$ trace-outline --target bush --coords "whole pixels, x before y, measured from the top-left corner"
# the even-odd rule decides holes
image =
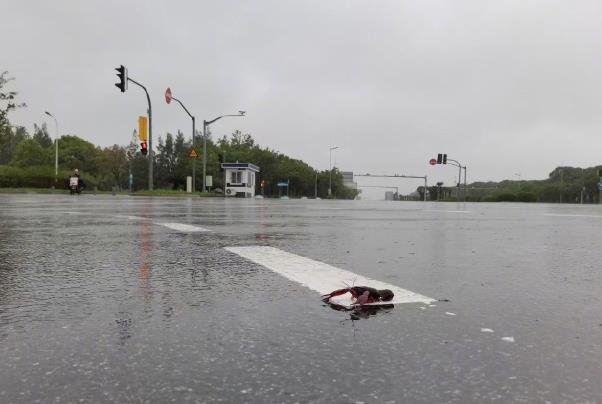
[[[55,179],[55,166],[40,166],[20,167],[0,165],[0,188],[18,188],[22,187],[37,188],[50,188],[54,185]],[[56,185],[56,189],[67,188],[66,180],[72,172],[69,171],[59,171],[58,176],[58,180]],[[97,181],[94,177],[88,176],[84,173],[83,177],[87,189],[91,189],[97,185]]]
[[[502,193],[495,196],[495,200],[498,202],[514,202],[518,199],[517,198],[515,194],[506,192],[507,193]]]
[[[54,167],[48,166],[17,167],[11,166],[0,166],[0,187],[22,187],[45,188],[50,188],[54,183]]]
[[[522,202],[536,202],[537,200],[537,198],[535,194],[531,192],[519,192],[517,196],[517,201]]]

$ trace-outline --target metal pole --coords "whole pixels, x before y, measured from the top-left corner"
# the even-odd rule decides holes
[[[220,116],[212,120],[208,121],[204,120],[203,123],[203,176],[202,187],[203,185],[202,191],[205,192],[206,190],[206,162],[207,156],[206,149],[207,129],[208,125],[209,125],[224,117],[241,117],[245,115],[245,111],[239,111],[239,114],[229,114]],[[224,193],[225,191],[225,182],[224,184]]]
[[[314,199],[317,199],[317,184],[318,178],[318,174],[316,171],[315,184],[315,194]]]
[[[154,186],[153,185],[153,164],[154,158],[153,160],[152,141],[152,111],[150,98],[148,92],[144,89],[146,93],[148,104],[149,129],[149,140],[148,144],[149,164],[149,175],[148,179],[149,185],[149,190],[153,190]]]
[[[196,190],[196,156],[193,160],[192,182],[192,192],[194,193]],[[192,143],[193,149],[195,146],[195,133],[196,135],[195,128],[195,118],[196,117],[192,116]]]
[[[329,185],[328,196],[331,197],[332,193],[332,151],[338,149],[338,146],[334,146],[329,148],[329,166],[330,170],[329,179]]]
[[[468,167],[464,166],[464,203],[466,200],[467,187],[466,184],[466,172],[467,168]]]
[[[50,113],[51,112],[45,111],[45,114],[51,117],[52,117],[55,122],[55,128],[56,132],[55,139],[55,181],[53,186],[53,190],[56,186],[58,181],[58,145],[59,131],[58,122],[55,116]],[[9,134],[10,132],[10,127],[9,129]]]
[[[58,142],[59,134],[58,123],[55,117],[56,134],[55,141],[55,186],[56,186],[58,179]]]
[[[202,171],[202,192],[206,192],[206,141],[207,121],[203,120],[203,150]],[[225,191],[225,182],[224,184],[224,193]]]
[[[427,176],[425,176],[424,179],[425,184],[424,187],[424,202],[428,201],[427,200]]]
[[[150,97],[146,88],[146,87],[129,77],[128,76],[127,80],[132,82],[140,87],[145,91],[147,99],[148,105],[149,135],[148,144],[149,166],[149,176],[148,181],[149,185],[149,190],[153,190],[153,164],[152,141],[152,109],[151,104]]]
[[[332,157],[332,149],[333,148],[329,149],[329,181],[328,196],[331,197],[331,192],[332,174],[332,161],[331,163]]]

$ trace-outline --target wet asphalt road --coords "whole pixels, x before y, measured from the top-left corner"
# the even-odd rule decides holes
[[[391,402],[402,403],[427,402],[598,402],[602,396],[602,272],[600,266],[602,235],[602,207],[589,205],[481,204],[289,200],[242,200],[92,196],[0,195],[0,402],[166,403],[201,402]],[[227,251],[222,247],[268,245],[449,302],[396,305],[394,309],[360,313],[336,311],[320,302],[318,294],[263,267]],[[198,225],[211,231],[192,233],[162,226],[163,222]]]

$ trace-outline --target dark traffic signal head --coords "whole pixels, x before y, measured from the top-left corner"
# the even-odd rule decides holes
[[[443,164],[447,164],[447,154],[443,154],[442,164],[443,162]]]
[[[437,159],[437,164],[442,164],[443,155],[442,154],[438,154]]]
[[[127,89],[127,80],[128,82],[127,75],[127,69],[122,65],[119,66],[121,67],[116,68],[117,72],[117,77],[121,80],[117,83],[115,83],[115,86],[119,88],[121,92],[125,92]]]
[[[148,143],[144,142],[140,144],[141,146],[141,151],[142,155],[146,156],[148,152],[147,144]]]

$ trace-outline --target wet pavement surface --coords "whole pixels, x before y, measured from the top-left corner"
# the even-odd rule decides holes
[[[602,206],[290,200],[243,200],[94,196],[0,195],[0,403],[69,402],[95,403],[240,402],[393,402],[397,403],[468,402],[598,402],[602,396],[602,272],[600,268]],[[223,248],[255,245],[270,246],[445,301],[402,304],[380,310],[338,311],[321,302],[318,293]],[[209,231],[193,231],[180,225],[198,226]]]

